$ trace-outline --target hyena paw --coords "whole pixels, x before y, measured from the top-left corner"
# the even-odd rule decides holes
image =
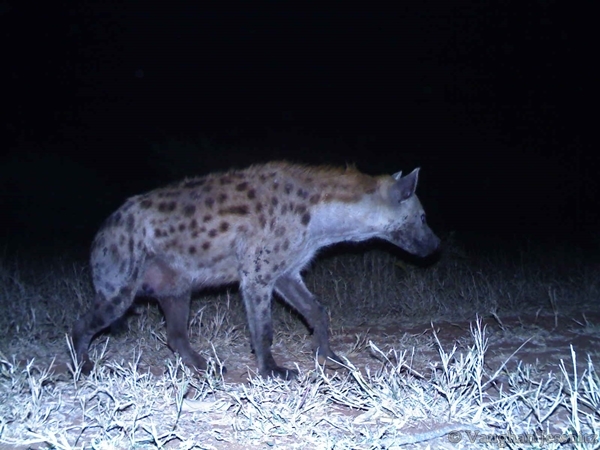
[[[299,374],[297,370],[287,368],[279,366],[274,366],[260,371],[260,373],[263,377],[268,378],[279,378],[285,380],[293,380],[297,378]]]
[[[82,364],[81,365],[81,374],[88,376],[92,371],[94,367],[94,363],[90,360],[88,359],[84,359]]]
[[[200,373],[204,373],[211,372],[217,374],[221,373],[225,374],[227,371],[226,367],[217,363],[213,361],[210,363],[204,358],[195,352],[189,352],[187,356],[183,357],[181,353],[182,359],[187,367]]]
[[[317,351],[317,357],[318,363],[332,369],[338,369],[344,367],[342,359],[330,350],[327,352],[323,352]]]

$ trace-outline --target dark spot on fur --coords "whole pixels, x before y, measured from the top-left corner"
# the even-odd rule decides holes
[[[133,215],[134,214],[129,214],[126,221],[126,230],[129,232],[133,231],[135,224],[135,219]]]
[[[223,193],[220,193],[217,198],[218,203],[222,204],[223,203],[226,201],[228,197],[227,194]]]
[[[165,213],[169,213],[173,212],[176,208],[177,204],[174,200],[170,202],[163,202],[159,203],[158,208],[159,212]]]
[[[210,248],[210,242],[207,241],[202,244],[202,249],[206,251]]]
[[[302,215],[301,222],[302,224],[306,226],[310,222],[311,218],[310,213],[306,212],[306,213]]]
[[[219,181],[221,185],[227,185],[232,183],[232,179],[228,176],[222,176]]]
[[[272,196],[271,203],[273,206],[277,206],[279,201],[278,202],[278,198],[274,196],[273,198]]]
[[[280,249],[280,243],[278,242],[274,245],[273,250],[274,253],[279,253]]]
[[[274,214],[274,208],[272,205],[270,208],[269,206],[268,214],[269,216],[273,216]]]
[[[196,252],[196,247],[194,246],[190,246],[189,249],[189,253],[191,254],[195,254]]]
[[[188,204],[183,208],[183,212],[184,216],[189,217],[193,216],[194,215],[196,210],[196,206],[192,204]]]
[[[214,238],[218,233],[219,232],[215,229],[211,229],[208,233],[209,237]]]
[[[163,236],[163,233],[161,229],[157,228],[154,231],[154,233],[155,237],[159,238]]]
[[[239,191],[244,191],[248,188],[248,184],[247,182],[243,182],[236,185],[236,190]]]
[[[280,237],[284,235],[286,231],[285,227],[281,226],[280,226],[276,228],[275,232],[275,236]]]
[[[215,202],[213,198],[209,197],[205,200],[205,204],[208,208],[212,208]]]
[[[203,216],[203,222],[205,223],[210,221],[211,219],[212,221],[212,215],[208,214],[207,214]]]
[[[172,235],[175,231],[175,227],[172,225],[170,225],[169,230],[169,231]]]
[[[164,248],[169,249],[179,247],[179,241],[176,239],[171,239]]]
[[[262,213],[259,217],[259,222],[260,224],[263,229],[266,227],[266,219],[264,215]]]
[[[293,185],[290,183],[286,183],[284,189],[284,190],[286,194],[290,194],[291,193],[293,189]]]
[[[116,212],[116,213],[112,215],[109,219],[110,220],[112,225],[114,225],[119,226],[121,222],[122,218],[122,216],[121,212]]]
[[[194,239],[198,237],[199,233],[198,231],[194,231],[193,233],[192,231],[191,237]]]
[[[305,190],[301,188],[300,187],[297,191],[297,196],[303,199],[306,199],[308,196],[308,192]]]
[[[289,245],[290,245],[289,239],[286,239],[284,242],[282,247],[283,251],[287,251],[289,249]]]
[[[128,245],[130,254],[131,253],[133,253],[134,249],[134,241],[132,237],[130,237],[129,240]]]
[[[247,193],[247,195],[248,199],[252,199],[256,198],[256,193],[255,189],[250,189]]]
[[[229,230],[230,225],[228,222],[224,222],[224,221],[220,223],[219,227],[219,231],[220,231],[223,233]]]
[[[144,209],[149,209],[153,204],[152,200],[148,199],[145,199],[140,202],[140,207]]]
[[[190,223],[190,229],[194,229],[197,228],[197,224],[198,226],[196,219],[193,219]]]
[[[186,229],[186,225],[184,223],[180,223],[178,227],[178,229],[181,233],[182,232]]]
[[[288,209],[288,205],[286,204],[282,204],[281,209],[281,214],[284,215],[287,213]]]
[[[310,197],[309,201],[312,205],[317,204],[320,200],[320,194],[314,194]]]
[[[113,298],[112,298],[111,302],[117,307],[123,302],[123,298],[121,296],[117,296]],[[120,290],[122,291],[126,288],[124,288]]]
[[[236,205],[230,207],[219,210],[219,214],[224,215],[228,214],[241,215],[246,215],[250,212],[247,205]]]
[[[131,296],[132,292],[132,290],[130,287],[126,286],[124,286],[124,287],[120,289],[119,294],[120,296],[127,297]],[[113,303],[115,303],[114,300]]]
[[[257,213],[260,213],[262,211],[263,207],[262,203],[261,202],[257,202],[255,206],[255,209]]]
[[[264,174],[260,174],[259,177],[260,181],[264,183],[266,180],[266,175]]]
[[[109,303],[105,303],[104,306],[104,311],[106,315],[106,316],[110,317],[114,316],[114,312],[115,308],[114,308],[113,304]]]
[[[296,206],[295,211],[296,214],[300,215],[304,214],[307,210],[307,207],[304,205],[301,204]]]
[[[212,186],[208,184],[206,185],[204,185],[201,190],[206,193],[210,193],[212,190]]]

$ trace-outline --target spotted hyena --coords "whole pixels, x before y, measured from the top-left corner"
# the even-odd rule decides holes
[[[316,354],[321,362],[340,360],[330,348],[328,314],[303,282],[300,272],[311,260],[319,248],[342,241],[362,241],[372,238],[382,238],[417,256],[427,256],[438,249],[440,241],[427,225],[424,211],[415,193],[419,169],[402,178],[400,172],[392,176],[373,177],[354,170],[325,167],[309,167],[282,162],[274,162],[247,168],[190,179],[131,198],[108,218],[94,239],[91,252],[91,267],[96,295],[92,309],[75,324],[73,332],[74,349],[85,373],[93,367],[88,355],[88,347],[93,336],[123,315],[138,294],[156,297],[166,319],[168,345],[188,365],[204,371],[207,367],[207,361],[193,350],[189,342],[187,329],[191,292],[200,288],[239,282],[247,314],[251,340],[261,375],[292,378],[296,371],[277,365],[271,353],[272,336],[271,302],[273,291],[303,316],[312,330]]]

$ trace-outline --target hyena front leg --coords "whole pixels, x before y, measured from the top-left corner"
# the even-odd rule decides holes
[[[208,367],[207,361],[192,348],[189,341],[188,327],[191,293],[187,292],[178,295],[157,297],[165,318],[167,329],[167,344],[172,351],[178,353],[182,360],[187,366],[204,372]],[[226,368],[222,367],[222,373],[226,372]]]
[[[306,320],[313,333],[313,345],[320,364],[340,363],[341,359],[331,350],[329,340],[329,318],[326,310],[315,297],[306,287],[299,274],[282,276],[276,281],[275,290],[285,301],[299,312]]]
[[[268,285],[255,281],[243,280],[241,284],[241,289],[247,314],[252,345],[257,361],[259,369],[259,373],[264,377],[277,377],[288,380],[296,377],[298,373],[296,370],[290,369],[277,365],[271,353],[271,347],[273,339],[273,333],[271,311],[272,288]]]
[[[120,290],[115,296],[108,298],[102,293],[97,293],[94,302],[92,309],[90,310],[75,323],[72,333],[72,341],[78,363],[82,363],[82,373],[89,374],[93,368],[93,363],[89,358],[88,349],[91,341],[96,334],[106,328],[122,316],[129,308],[133,302],[134,298],[134,293],[131,288],[125,287]]]

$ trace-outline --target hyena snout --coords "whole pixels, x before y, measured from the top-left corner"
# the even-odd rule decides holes
[[[427,235],[423,238],[414,241],[414,249],[412,253],[418,256],[422,257],[426,257],[439,252],[441,245],[441,240],[429,229]]]
[[[441,241],[426,224],[421,226],[422,227],[397,230],[391,234],[390,241],[407,252],[419,257],[427,257],[439,251],[441,245]]]

